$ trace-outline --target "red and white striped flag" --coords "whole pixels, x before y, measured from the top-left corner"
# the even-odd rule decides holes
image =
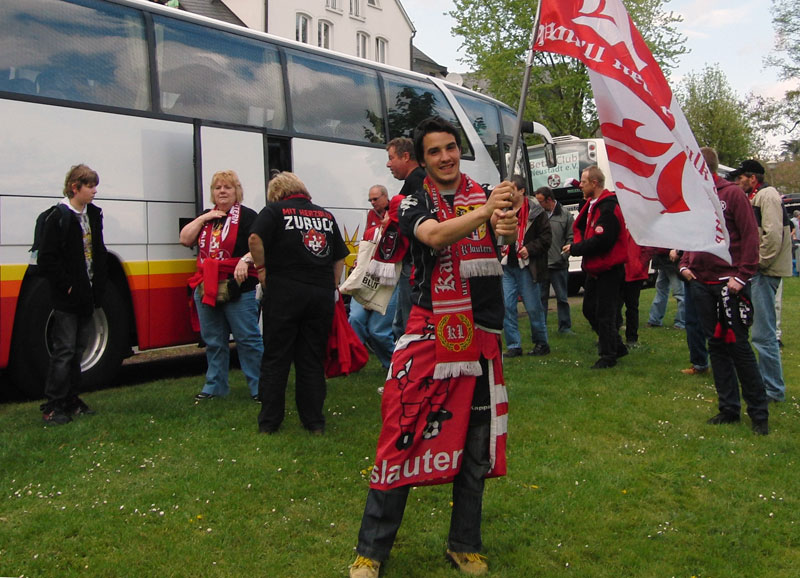
[[[620,0],[541,0],[539,22],[533,48],[577,58],[588,67],[602,133],[609,156],[611,175],[606,175],[606,188],[615,188],[629,230],[639,245],[709,252],[729,261],[728,236],[712,177],[689,126],[663,74]]]

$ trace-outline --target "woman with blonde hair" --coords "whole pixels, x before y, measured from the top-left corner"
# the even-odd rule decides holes
[[[268,197],[270,202],[259,214],[253,226],[249,244],[264,291],[263,305],[264,347],[259,393],[262,405],[258,420],[260,433],[276,433],[285,416],[285,395],[291,363],[295,365],[295,394],[299,417],[304,427],[313,434],[319,435],[324,432],[325,420],[323,409],[326,392],[324,361],[326,346],[333,318],[336,291],[343,269],[344,259],[349,253],[335,219],[329,211],[312,203],[309,192],[301,180],[293,173],[281,172],[269,182]]]
[[[208,368],[204,388],[194,397],[197,402],[229,394],[229,335],[233,333],[241,368],[246,378],[252,399],[258,401],[259,370],[263,348],[258,323],[258,303],[255,298],[256,272],[247,244],[250,229],[257,216],[255,211],[242,205],[243,190],[237,174],[230,169],[214,173],[211,182],[211,198],[214,208],[203,212],[180,231],[180,242],[187,247],[198,246],[197,273],[188,281],[194,291],[193,296],[202,338],[206,344]]]

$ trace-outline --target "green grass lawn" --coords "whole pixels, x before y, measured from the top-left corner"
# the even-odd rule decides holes
[[[326,436],[312,437],[300,427],[293,402],[281,432],[270,437],[256,433],[257,406],[249,398],[240,370],[232,372],[232,396],[195,405],[192,396],[200,390],[202,377],[152,381],[144,385],[93,392],[83,397],[98,413],[61,427],[43,427],[37,402],[0,405],[0,576],[60,577],[67,576],[344,577],[352,560],[380,423],[378,387],[385,376],[374,358],[360,374],[329,381]],[[754,436],[746,416],[738,426],[707,426],[704,421],[717,412],[711,376],[683,376],[678,370],[689,366],[683,331],[644,327],[654,290],[642,292],[640,346],[611,370],[591,371],[595,340],[577,306],[573,306],[574,336],[551,335],[552,354],[543,358],[523,357],[510,360],[505,368],[510,400],[508,477],[487,481],[482,534],[493,577],[795,577],[800,575],[800,493],[798,395],[800,280],[785,281],[783,308],[783,359],[788,401],[771,407],[769,437]],[[443,561],[450,509],[450,486],[414,488],[393,553],[381,574],[386,577],[452,577],[458,574]],[[665,323],[673,319],[675,303],[672,299]]]

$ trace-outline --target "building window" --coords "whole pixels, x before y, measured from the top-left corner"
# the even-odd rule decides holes
[[[361,0],[350,0],[350,16],[360,17],[361,15],[360,4]]]
[[[376,38],[375,51],[375,61],[382,63],[386,63],[387,44],[388,44],[387,40],[383,38]]]
[[[298,42],[309,43],[309,32],[311,24],[311,18],[306,15],[298,13],[296,17],[296,39]]]
[[[379,6],[378,0],[367,0],[367,5],[378,8]]]
[[[326,0],[326,8],[332,9],[335,10],[339,10],[340,8],[339,4],[341,0]]]
[[[357,43],[356,52],[357,56],[364,59],[368,58],[368,50],[369,36],[362,32],[358,32],[356,36]]]
[[[323,48],[330,49],[332,48],[332,23],[325,21],[318,21],[318,46]]]

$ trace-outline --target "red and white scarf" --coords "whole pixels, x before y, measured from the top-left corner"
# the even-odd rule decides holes
[[[518,226],[517,238],[514,245],[517,258],[518,265],[521,269],[527,267],[530,261],[529,258],[523,259],[519,254],[524,245],[524,237],[529,224],[528,220],[530,212],[530,202],[527,197],[523,197],[523,202],[517,212]],[[510,251],[510,246],[506,245],[502,247],[503,264],[506,264],[508,255]]]
[[[204,284],[203,303],[215,307],[218,283],[222,276],[233,272],[239,258],[233,256],[238,232],[241,204],[235,203],[228,213],[224,221],[217,219],[207,222],[203,227],[198,237],[197,271],[189,280],[189,286],[195,289],[202,281]],[[251,274],[255,275],[255,271],[251,267]]]
[[[491,237],[488,223],[484,223],[468,236],[440,251],[434,268],[431,285],[431,296],[436,332],[436,366],[433,374],[434,380],[463,375],[480,375],[479,351],[475,339],[475,327],[472,312],[472,303],[468,279],[472,277],[489,276],[502,276],[502,268],[498,260],[496,249]],[[455,194],[452,210],[444,199],[433,181],[426,176],[423,187],[430,196],[440,222],[465,214],[486,204],[486,194],[479,184],[462,173],[461,181]]]
[[[398,207],[404,196],[397,195],[391,199],[388,210],[389,222],[382,232],[374,254],[368,266],[368,272],[377,277],[382,285],[394,286],[398,282],[401,268],[400,264],[404,258],[409,248],[409,240],[399,231],[398,214]],[[374,235],[374,227],[365,231],[365,238],[373,239]]]

